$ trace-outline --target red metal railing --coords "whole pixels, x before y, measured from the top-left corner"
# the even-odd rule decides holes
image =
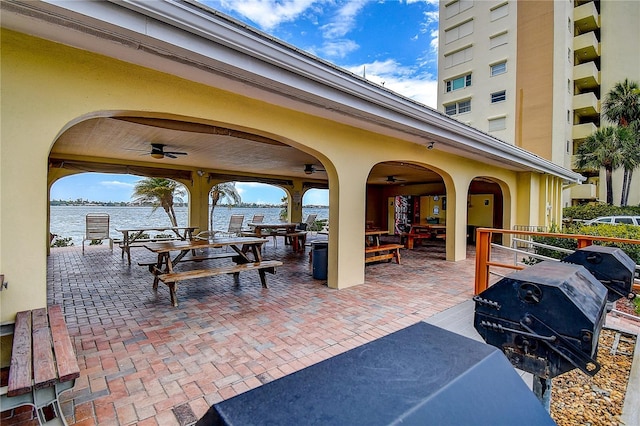
[[[491,260],[492,239],[494,234],[529,236],[548,237],[570,239],[577,240],[577,248],[583,248],[589,246],[595,241],[631,244],[640,244],[640,240],[584,235],[539,232],[516,230],[510,230],[487,228],[478,228],[476,231],[476,263],[475,286],[475,294],[478,294],[488,288],[489,284],[490,267],[497,267],[518,270],[524,269],[526,267],[521,265],[504,263]],[[633,287],[636,292],[640,291],[640,285],[636,282]]]

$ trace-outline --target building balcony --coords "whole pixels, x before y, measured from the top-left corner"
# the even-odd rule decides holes
[[[574,28],[576,29],[575,33],[578,34],[596,30],[596,29],[600,28],[600,16],[594,2],[592,1],[579,5],[574,8]]]
[[[571,199],[589,200],[593,200],[597,199],[597,186],[594,184],[582,184],[580,185],[576,185],[571,188]]]
[[[600,100],[596,97],[594,93],[589,92],[576,95],[573,98],[573,107],[575,113],[582,117],[589,116],[598,115],[600,112]]]
[[[574,54],[576,59],[575,64],[581,64],[590,61],[596,60],[600,55],[600,44],[594,32],[588,32],[574,37],[573,44]]]
[[[597,126],[593,123],[585,123],[581,124],[573,125],[572,132],[572,136],[573,140],[581,140],[585,139],[592,134],[597,130]]]
[[[574,66],[573,75],[574,82],[579,92],[596,89],[600,84],[600,72],[593,61],[590,61]]]

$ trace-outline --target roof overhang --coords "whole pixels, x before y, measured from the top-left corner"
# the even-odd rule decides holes
[[[554,175],[568,182],[582,182],[585,178],[581,175],[457,121],[435,110],[367,80],[285,43],[192,0],[58,1],[54,0],[36,1],[7,0],[2,2],[2,26],[11,29],[157,70],[201,83],[218,87],[249,97],[426,146],[436,140],[439,150],[517,171],[529,171]]]

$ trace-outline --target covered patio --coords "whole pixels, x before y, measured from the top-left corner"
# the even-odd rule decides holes
[[[269,242],[263,256],[285,262],[268,281],[269,289],[263,289],[256,274],[241,274],[239,286],[235,287],[231,276],[192,280],[179,288],[180,307],[172,308],[166,286],[161,285],[156,295],[151,288],[152,278],[146,267],[137,266],[137,262],[152,260],[152,253],[139,248],[130,267],[119,253],[104,246],[89,246],[84,257],[79,247],[53,249],[48,261],[48,305],[58,304],[62,306],[82,371],[74,389],[64,396],[63,409],[70,423],[88,425],[93,424],[184,425],[194,422],[213,404],[435,315],[470,299],[473,293],[474,247],[469,245],[467,259],[456,263],[444,261],[444,243],[435,240],[413,250],[402,250],[402,264],[378,263],[367,266],[364,285],[342,290],[329,289],[325,282],[313,279],[307,252],[296,254],[282,244],[276,248]]]

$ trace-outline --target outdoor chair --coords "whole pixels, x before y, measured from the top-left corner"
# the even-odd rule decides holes
[[[303,223],[301,223],[300,229],[303,230],[311,232],[311,235],[313,235],[312,227],[314,226],[317,216],[317,214],[309,214],[306,219]]]
[[[110,224],[110,216],[105,213],[90,213],[86,215],[86,221],[85,236],[82,242],[82,250],[84,256],[85,246],[85,241],[104,240],[109,240],[110,249],[113,251],[113,240],[110,236],[109,228]]]
[[[235,236],[241,235],[242,231],[242,226],[244,219],[244,215],[231,215],[227,231],[217,230],[213,230],[203,231],[197,234],[193,239],[208,240],[214,238],[216,235],[221,234],[226,237]]]
[[[243,228],[241,234],[243,236],[252,237],[256,237],[257,235],[255,232],[255,227],[250,225],[249,224],[247,228]],[[264,214],[255,214],[252,219],[247,223],[252,224],[256,224],[263,223],[264,218]]]

